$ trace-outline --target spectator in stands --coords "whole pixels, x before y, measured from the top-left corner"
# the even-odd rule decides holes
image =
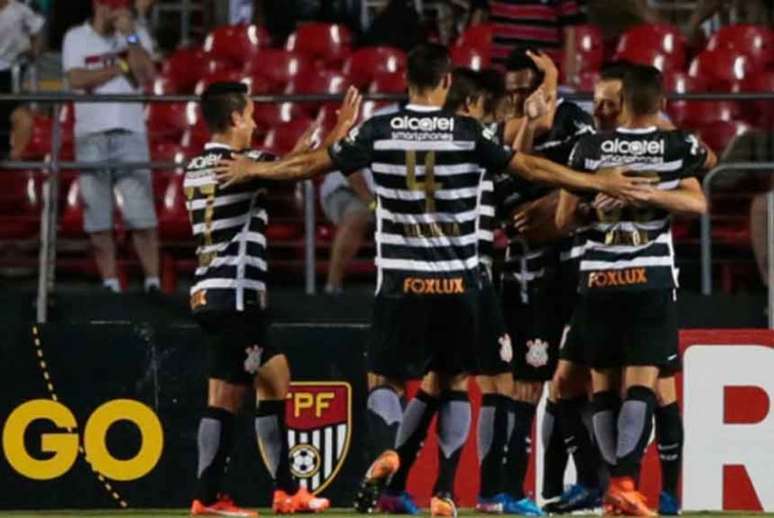
[[[327,176],[321,186],[320,191],[321,206],[325,215],[337,228],[330,252],[328,275],[325,290],[326,294],[341,294],[343,287],[343,280],[347,266],[358,252],[369,229],[372,219],[372,207],[374,202],[373,189],[373,182],[370,171],[365,170],[347,178],[337,172]]]
[[[152,42],[146,30],[137,26],[131,13],[129,0],[93,0],[93,18],[81,25],[71,28],[66,34],[63,45],[63,66],[72,89],[93,94],[140,94],[143,86],[154,80],[155,69],[151,56]],[[113,236],[113,189],[121,195],[124,225],[132,232],[133,241],[145,275],[145,291],[156,291],[159,287],[159,273],[157,223],[153,200],[150,171],[144,168],[135,170],[113,169],[82,171],[80,177],[81,196],[84,204],[84,227],[91,239],[97,264],[105,287],[115,292],[120,292],[116,262],[116,251]],[[75,109],[76,159],[85,162],[149,162],[149,151],[142,104],[136,103],[77,103]]]
[[[134,8],[136,15],[135,21],[137,26],[145,29],[149,34],[152,33],[151,26],[151,19],[152,9],[155,3],[155,0],[135,0],[134,4]]]
[[[579,0],[488,0],[488,21],[494,24],[494,38],[492,52],[492,58],[495,63],[504,64],[512,48],[528,46],[547,53],[556,63],[560,63],[565,78],[573,79],[578,73],[575,46],[575,26],[584,22],[585,17],[580,9]],[[473,19],[482,18],[476,14]]]
[[[0,0],[0,72],[0,93],[11,93],[13,88],[13,68],[25,55],[34,58],[38,56],[42,48],[41,30],[46,21],[24,4],[16,0]],[[32,135],[33,117],[29,109],[14,102],[0,102],[0,158],[9,153],[10,159],[19,160]]]
[[[360,44],[364,46],[388,46],[398,48],[407,52],[426,39],[420,20],[420,16],[415,9],[413,0],[391,0],[386,6],[376,17],[361,39]]]

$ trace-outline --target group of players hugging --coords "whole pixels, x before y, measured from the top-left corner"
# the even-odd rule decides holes
[[[234,440],[234,420],[250,390],[256,391],[255,430],[262,457],[275,482],[272,507],[276,513],[321,512],[331,504],[298,484],[290,474],[284,406],[291,374],[286,357],[266,341],[266,191],[276,182],[306,179],[335,170],[351,176],[366,168],[373,174],[377,283],[368,348],[367,436],[373,460],[356,494],[355,509],[361,512],[419,514],[405,483],[435,417],[439,465],[430,508],[432,516],[457,516],[453,491],[458,462],[473,423],[467,383],[473,375],[482,393],[477,428],[480,479],[477,511],[482,514],[556,514],[603,507],[607,514],[655,516],[638,489],[641,462],[654,422],[662,474],[661,514],[679,514],[677,494],[683,435],[673,376],[680,367],[675,301],[677,280],[671,231],[672,214],[701,214],[707,206],[696,175],[717,159],[696,137],[673,127],[662,114],[665,100],[660,73],[655,68],[616,62],[605,68],[595,89],[593,116],[557,95],[558,69],[544,54],[518,49],[509,56],[505,73],[453,68],[446,47],[423,43],[408,54],[409,103],[379,113],[357,126],[361,95],[351,87],[342,103],[335,128],[318,144],[314,126],[284,158],[249,149],[255,125],[246,85],[216,82],[202,94],[202,110],[213,139],[186,169],[185,186],[199,261],[190,297],[193,314],[210,343],[208,405],[198,429],[199,466],[192,515],[256,516],[220,492]],[[548,398],[543,423],[544,469],[542,510],[524,491],[535,410],[547,384]],[[504,258],[495,258],[494,230],[501,228],[508,240]],[[564,473],[571,455],[577,470],[577,483],[564,490]],[[419,390],[407,402],[406,381],[421,378]]]

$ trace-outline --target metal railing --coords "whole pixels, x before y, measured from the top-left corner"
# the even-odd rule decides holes
[[[62,129],[59,113],[62,105],[66,103],[103,103],[194,102],[199,100],[199,96],[187,95],[170,95],[160,96],[147,94],[133,95],[114,94],[106,95],[92,95],[45,92],[47,93],[0,94],[0,101],[17,101],[53,104],[52,144],[50,160],[43,162],[0,161],[0,169],[36,169],[48,171],[42,191],[43,204],[41,218],[37,312],[38,323],[47,321],[48,298],[55,286],[56,245],[59,190],[59,172],[63,169],[131,169],[140,168],[163,169],[179,168],[182,164],[175,162],[106,162],[102,163],[66,162],[60,161]],[[313,182],[309,180],[304,183],[305,225],[304,248],[305,287],[308,294],[315,293],[315,190]],[[667,95],[670,100],[774,100],[774,92],[742,92],[738,93],[675,93]],[[337,94],[257,95],[251,98],[257,103],[296,102],[327,102],[341,100],[342,96]],[[709,215],[702,218],[702,241],[703,293],[711,292],[711,253],[709,241],[711,237]],[[705,180],[705,192],[709,193],[711,179],[735,165],[750,170],[772,170],[774,164],[725,164],[712,171]],[[393,94],[365,94],[364,99],[378,101],[403,101],[406,96]],[[590,93],[562,93],[563,98],[572,101],[588,101],[592,98]],[[770,238],[769,246],[773,247],[774,238]],[[774,219],[770,209],[768,219]],[[774,236],[771,224],[768,232]],[[771,259],[768,268],[774,270]]]

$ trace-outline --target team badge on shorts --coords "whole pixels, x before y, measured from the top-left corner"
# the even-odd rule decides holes
[[[251,374],[255,374],[260,368],[262,364],[262,357],[263,349],[256,345],[245,349],[246,357],[244,363],[244,367],[245,371]]]
[[[527,352],[525,356],[526,361],[531,367],[539,368],[547,365],[549,360],[548,351],[548,342],[544,341],[541,339],[527,341]]]
[[[335,478],[346,460],[350,443],[352,427],[351,398],[351,386],[345,382],[292,382],[288,395],[286,413],[291,472],[300,484],[314,493],[322,492]]]
[[[513,356],[513,352],[512,343],[509,334],[506,333],[497,340],[500,346],[499,353],[501,360],[506,363],[511,363]]]

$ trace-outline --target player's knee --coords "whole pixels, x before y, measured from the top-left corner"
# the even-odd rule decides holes
[[[659,378],[656,387],[657,405],[661,407],[669,405],[677,401],[676,389],[674,376],[670,376],[663,378]]]
[[[266,363],[261,369],[256,380],[256,385],[258,396],[262,399],[279,400],[285,398],[288,392],[290,384],[290,369],[285,355],[277,355]]]
[[[516,380],[513,385],[513,399],[520,401],[537,404],[542,394],[543,382],[530,381]]]
[[[232,413],[238,412],[242,405],[248,387],[241,385],[232,384],[223,380],[211,379],[209,383],[208,400],[208,406],[223,409]]]

